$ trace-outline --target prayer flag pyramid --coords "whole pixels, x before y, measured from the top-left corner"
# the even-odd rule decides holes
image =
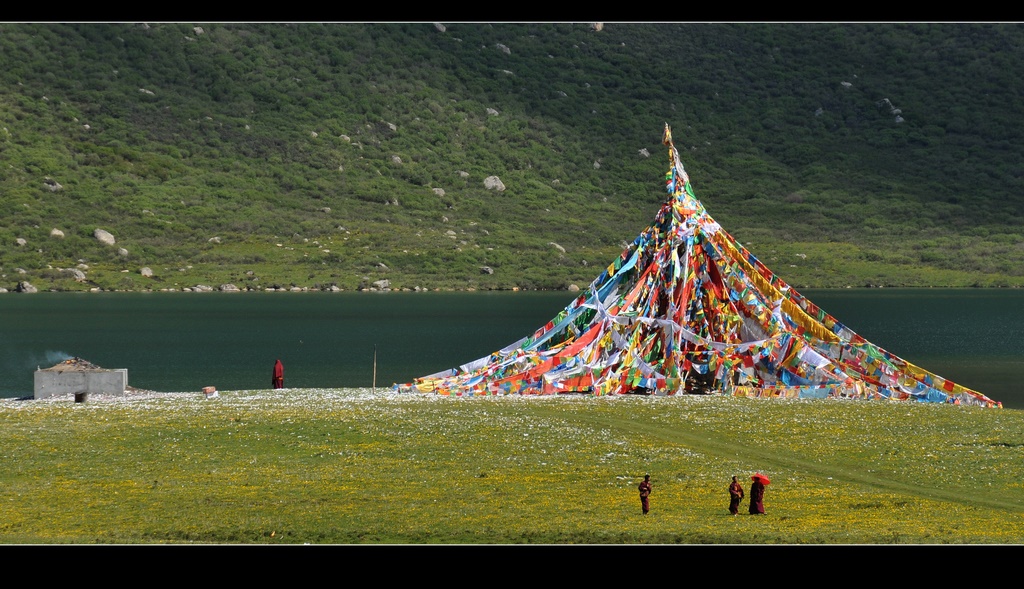
[[[785,283],[716,223],[695,196],[666,124],[663,143],[668,146],[670,169],[665,178],[669,196],[648,228],[574,300],[545,325],[528,336],[496,352],[462,366],[420,378],[398,389],[464,396],[485,395],[583,393],[604,394],[651,394],[714,393],[754,397],[890,399],[1001,407],[1001,403],[916,366],[865,340]]]

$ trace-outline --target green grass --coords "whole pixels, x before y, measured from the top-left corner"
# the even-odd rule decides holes
[[[1018,543],[1024,539],[1024,412],[930,405],[839,401],[790,401],[713,397],[571,397],[462,399],[349,390],[222,391],[220,399],[203,400],[202,394],[116,400],[0,402],[0,543]],[[769,474],[765,517],[729,516],[727,486],[734,473],[747,481],[755,469]],[[651,515],[641,517],[636,486],[647,471],[654,482]]]

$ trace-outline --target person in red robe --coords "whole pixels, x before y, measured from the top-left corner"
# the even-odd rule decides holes
[[[749,507],[749,514],[752,515],[765,514],[765,510],[763,502],[765,486],[760,476],[756,475],[752,477],[753,481],[751,485]]]
[[[738,515],[740,502],[744,496],[744,491],[736,476],[732,476],[732,481],[729,487],[730,501],[729,511],[733,515]]]
[[[649,511],[649,497],[652,491],[652,485],[650,481],[650,476],[648,473],[638,487],[640,497],[643,515],[647,515]]]
[[[277,359],[273,368],[272,385],[274,389],[284,389],[284,371],[282,362],[278,359]]]

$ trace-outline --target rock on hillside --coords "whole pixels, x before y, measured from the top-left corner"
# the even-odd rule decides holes
[[[483,183],[485,188],[491,190],[495,190],[499,192],[504,191],[506,188],[498,176],[490,176],[485,179]]]
[[[109,232],[105,230],[97,228],[95,229],[93,234],[96,239],[102,243],[106,245],[114,245],[116,241],[113,235]]]

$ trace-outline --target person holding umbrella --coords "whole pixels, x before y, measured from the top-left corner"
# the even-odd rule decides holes
[[[763,500],[765,488],[770,482],[768,477],[757,471],[751,478],[753,482],[750,489],[749,514],[754,515],[765,514],[765,509],[763,504]]]

